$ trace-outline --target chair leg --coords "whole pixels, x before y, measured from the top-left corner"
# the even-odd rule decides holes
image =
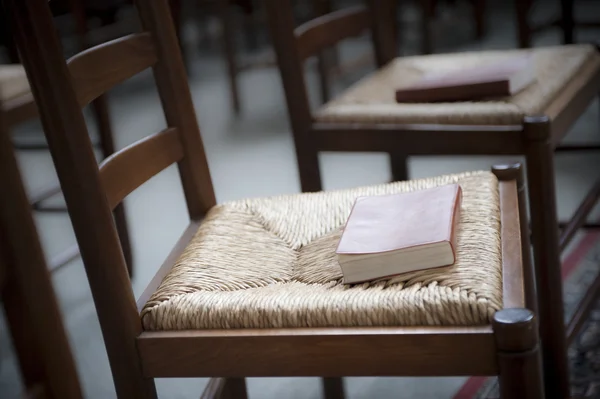
[[[92,102],[93,107],[98,125],[99,139],[103,158],[106,158],[115,152],[115,148],[112,130],[110,120],[106,95],[102,95]],[[114,209],[113,213],[116,227],[119,237],[130,277],[133,277],[133,260],[128,227],[125,215],[125,207],[122,202]]]
[[[565,335],[561,267],[555,192],[553,150],[550,140],[550,118],[543,117],[526,117],[524,121],[524,132],[526,139],[526,150],[527,172],[530,202],[530,212],[538,297],[539,317],[546,392],[562,399],[569,396],[569,379]]]
[[[231,9],[229,5],[229,0],[219,0],[218,3],[219,12],[222,28],[221,36],[223,43],[222,43],[227,66],[228,79],[230,91],[231,100],[234,111],[237,115],[241,112],[241,108],[237,81],[238,69],[237,61],[235,52],[234,33],[235,26],[232,22],[232,16]]]
[[[225,385],[220,397],[222,399],[248,399],[247,391],[246,382],[245,378],[227,378],[225,384]]]
[[[531,8],[532,0],[515,0],[517,19],[518,36],[519,44],[519,48],[528,48],[531,46],[532,34],[532,30],[529,24],[529,12]]]
[[[22,293],[15,282],[8,280],[10,276],[7,270],[7,278],[6,284],[1,293],[0,299],[3,303],[8,326],[15,351],[24,385],[29,388],[44,380],[44,376],[43,363],[39,360],[40,351],[39,344],[35,337],[36,331],[32,323],[30,311],[26,304]]]
[[[321,101],[324,104],[328,102],[330,98],[330,84],[329,73],[331,64],[330,61],[329,53],[325,51],[321,51],[317,57],[317,63],[319,82]]]
[[[473,8],[475,23],[475,31],[477,39],[481,39],[485,34],[486,29],[485,12],[486,0],[473,0]]]
[[[2,4],[0,4],[0,38],[1,44],[5,46],[7,53],[9,63],[14,64],[19,63],[20,59],[17,48],[10,33],[9,26],[5,10],[3,8]]]
[[[256,16],[260,13],[260,7],[255,0],[236,0],[235,5],[241,9],[243,15],[242,20],[242,29],[244,33],[245,45],[248,50],[253,51],[257,50],[259,46],[259,29]]]
[[[295,142],[297,161],[302,192],[316,192],[322,190],[322,186],[318,153],[317,151],[311,148],[305,149],[311,143],[303,143],[307,139],[302,140],[295,136]]]
[[[537,323],[533,312],[520,308],[499,310],[494,316],[493,327],[497,350],[497,355],[499,371],[500,395],[501,399],[544,399],[544,388],[541,369],[541,361]]]
[[[343,378],[338,377],[328,378],[322,378],[322,383],[324,395],[324,399],[344,399],[345,395],[343,382]]]
[[[323,104],[329,101],[330,97],[330,71],[333,66],[337,66],[338,62],[336,47],[334,46],[330,48],[320,52],[317,57],[317,63],[319,78],[319,82],[321,101]],[[314,18],[330,13],[333,9],[331,0],[313,0],[312,2],[313,14],[312,12]]]
[[[422,10],[421,31],[421,54],[431,54],[433,46],[432,43],[431,21],[434,14],[434,0],[420,0]]]
[[[573,12],[574,0],[561,0],[561,22],[563,33],[563,44],[574,44],[574,31],[575,25]]]
[[[408,169],[408,158],[406,155],[394,153],[390,153],[390,157],[392,176],[392,181],[403,181],[408,180],[409,176]]]

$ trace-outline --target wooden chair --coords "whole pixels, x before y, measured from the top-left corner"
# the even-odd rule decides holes
[[[20,176],[10,140],[8,135],[0,133],[0,184],[2,188],[0,198],[0,300],[3,305],[25,387],[23,398],[73,399],[83,398],[74,362],[62,322],[61,316],[32,216],[30,206]],[[0,113],[0,126],[6,122]]]
[[[560,16],[549,20],[544,23],[535,25],[530,20],[531,13],[534,8],[535,0],[515,0],[518,34],[518,40],[520,48],[526,48],[531,47],[533,35],[538,32],[553,28],[559,28],[562,32],[563,44],[571,44],[576,42],[575,35],[576,28],[600,28],[600,19],[593,20],[575,21],[574,14],[574,10],[575,0],[560,0]]]
[[[38,117],[38,111],[31,93],[25,72],[22,66],[17,64],[0,65],[0,113],[5,121],[0,128],[0,134],[10,138],[10,129],[24,122]],[[92,103],[95,119],[97,123],[99,140],[97,144],[104,159],[115,153],[115,148],[106,95],[95,99]],[[66,208],[62,206],[45,205],[47,200],[60,194],[60,186],[56,185],[45,189],[33,194],[30,199],[31,206],[37,212],[67,212]],[[131,251],[124,205],[120,204],[114,211],[114,215],[130,273],[132,274],[133,261]],[[70,1],[71,10],[76,23],[80,49],[86,48],[88,30],[83,5],[80,1]],[[78,245],[73,245],[55,256],[49,263],[50,270],[55,270],[67,264],[79,255]],[[46,143],[21,143],[17,140],[12,144],[16,149],[26,151],[44,151],[48,149]]]
[[[436,8],[439,2],[438,0],[419,0],[419,5],[421,9],[422,20],[421,21],[421,54],[430,54],[433,52],[432,29],[436,12]],[[475,28],[475,38],[480,40],[484,36],[486,27],[485,20],[485,0],[470,0],[471,5],[473,12],[473,17]]]
[[[210,1],[199,0],[196,5],[205,13],[213,13],[217,15],[221,24],[221,33],[220,38],[225,61],[231,106],[235,113],[239,115],[242,109],[240,97],[239,76],[242,72],[258,68],[271,67],[277,64],[272,53],[261,54],[253,60],[239,61],[235,37],[239,27],[234,17],[236,6],[244,11],[243,24],[246,30],[245,35],[247,40],[256,42],[255,33],[256,25],[262,25],[266,23],[263,11],[259,4],[246,0],[241,1],[225,0]],[[320,55],[318,66],[321,92],[321,98],[325,101],[329,100],[330,78],[345,72],[338,64],[335,57],[327,57]],[[331,0],[313,0],[312,5],[313,16],[323,15],[327,10],[331,11]],[[176,27],[180,25],[180,16],[182,12],[182,0],[171,1],[171,8]],[[368,57],[358,61],[360,62],[369,61]]]
[[[344,397],[340,376],[385,375],[500,375],[503,398],[543,398],[536,319],[531,311],[525,309],[525,292],[532,290],[528,243],[519,238],[527,223],[519,223],[525,207],[519,166],[496,167],[494,173],[476,172],[348,190],[239,201],[217,205],[180,53],[166,0],[145,0],[137,3],[144,31],[90,49],[64,62],[44,0],[4,0],[10,11],[13,32],[32,85],[79,244],[107,348],[118,396],[124,398],[156,397],[153,377],[213,377],[203,397],[246,397],[244,376],[325,376],[324,387],[328,398]],[[377,283],[344,287],[333,252],[341,229],[356,196],[406,191],[458,181],[464,192],[457,262],[453,267]],[[178,164],[191,223],[136,304],[110,210],[144,182],[174,162]],[[152,66],[168,127],[120,151],[97,167],[80,108],[110,87]]]
[[[600,56],[593,46],[559,46],[531,50],[536,64],[537,82],[512,98],[467,103],[421,104],[396,104],[393,88],[418,79],[423,73],[457,69],[492,62],[530,50],[513,50],[395,58],[397,49],[393,39],[395,1],[369,1],[369,7],[354,7],[332,13],[310,21],[294,29],[289,0],[267,0],[269,20],[286,97],[303,191],[321,191],[321,182],[318,155],[320,151],[392,152],[392,176],[396,179],[406,179],[405,156],[412,155],[522,155],[526,157],[534,252],[536,265],[540,320],[545,367],[547,392],[560,392],[561,397],[567,397],[569,391],[560,264],[560,255],[581,225],[594,226],[598,224],[585,224],[586,217],[600,196],[600,179],[594,186],[559,236],[556,208],[553,157],[554,151],[577,150],[599,150],[600,146],[559,146],[560,142],[600,89]],[[362,33],[370,29],[377,61],[380,69],[351,87],[347,91],[314,112],[310,110],[302,66],[306,59],[348,37]],[[575,337],[584,319],[576,318],[568,324],[568,341]],[[591,304],[599,290],[590,290],[584,304]]]
[[[236,51],[235,38],[237,26],[234,17],[234,13],[233,6],[240,2],[229,0],[196,0],[194,6],[200,9],[203,14],[215,14],[218,18],[221,25],[221,32],[220,37],[224,60],[225,60],[230,101],[235,114],[239,115],[241,112],[240,92],[238,79],[238,75],[245,70],[260,66],[269,65],[274,64],[268,60],[256,64],[240,63]],[[187,60],[187,52],[184,52],[185,47],[180,34],[183,17],[183,0],[170,0],[171,14],[178,34],[179,44],[184,56],[184,61],[189,72],[193,73]],[[251,10],[253,6],[250,2],[244,1],[241,5]]]

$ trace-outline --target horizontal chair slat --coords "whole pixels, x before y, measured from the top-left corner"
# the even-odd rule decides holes
[[[359,35],[370,26],[370,14],[368,9],[362,6],[357,6],[334,12],[327,14],[301,25],[295,29],[299,56],[303,60],[327,48],[332,46],[341,40],[350,37]]]
[[[137,341],[145,377],[190,377],[213,376],[229,377],[244,376],[323,376],[327,377],[356,376],[494,375],[498,372],[493,334],[490,326],[477,327],[333,328],[222,330],[143,332]]]
[[[154,65],[158,61],[151,35],[147,33],[133,34],[92,47],[74,56],[67,61],[79,104],[83,107],[116,85],[130,78],[140,72]]]
[[[313,133],[317,148],[321,151],[357,151],[361,152],[376,151],[387,151],[391,148],[411,148],[407,155],[519,155],[523,153],[522,126],[517,125],[503,126],[433,125],[416,124],[380,125],[376,127],[358,124],[322,124],[313,124]],[[368,135],[369,141],[363,138]],[[341,136],[344,140],[340,141]]]
[[[126,196],[145,182],[172,164],[180,161],[183,157],[183,151],[177,128],[168,128],[133,144],[117,152],[103,161],[100,166],[100,177],[111,209],[115,208]]]

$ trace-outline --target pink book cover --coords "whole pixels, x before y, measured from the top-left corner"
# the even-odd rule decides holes
[[[451,184],[428,189],[404,193],[377,196],[359,197],[356,201],[349,217],[336,251],[337,255],[362,255],[382,253],[444,241],[450,242],[455,254],[455,231],[458,220],[462,194],[461,187],[457,184]]]

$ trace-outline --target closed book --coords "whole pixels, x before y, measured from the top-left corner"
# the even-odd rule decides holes
[[[337,256],[343,275],[344,283],[350,284],[378,279],[408,272],[451,265],[455,262],[456,239],[462,193],[460,186],[453,184],[412,192],[388,195],[361,197],[357,198],[346,224],[336,251]]]
[[[535,67],[533,58],[529,55],[517,56],[495,63],[462,69],[458,71],[445,73],[427,74],[413,84],[400,88],[396,92],[396,101],[400,103],[466,101],[478,100],[488,98],[511,96],[519,92],[535,81]]]

